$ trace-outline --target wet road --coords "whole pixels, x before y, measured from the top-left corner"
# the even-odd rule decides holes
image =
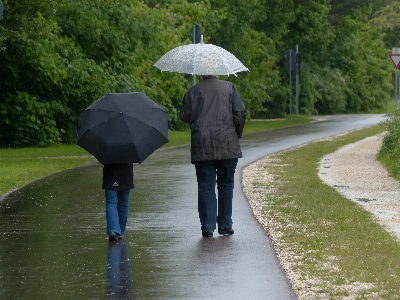
[[[189,145],[158,150],[141,165],[134,166],[136,188],[131,193],[129,220],[125,240],[116,245],[109,245],[105,232],[104,193],[101,189],[101,165],[96,163],[55,174],[26,186],[0,200],[0,299],[235,299],[296,299],[275,256],[273,247],[262,228],[253,217],[248,203],[242,192],[241,179],[241,168],[269,154],[292,148],[305,143],[378,123],[383,120],[383,115],[360,115],[356,116],[339,116],[320,122],[248,136],[241,141],[244,157],[240,159],[236,176],[234,196],[233,219],[234,236],[219,236],[215,231],[214,238],[202,238],[197,212],[197,190],[194,168],[190,163]]]

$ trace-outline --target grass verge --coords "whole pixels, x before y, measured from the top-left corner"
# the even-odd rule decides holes
[[[54,145],[44,148],[35,147],[12,149],[14,148],[0,149],[0,196],[9,191],[13,190],[37,179],[53,173],[75,167],[80,166],[93,160],[93,157],[84,150],[76,145]]]
[[[332,188],[321,181],[318,175],[319,160],[325,155],[331,153],[343,146],[385,131],[384,125],[379,125],[330,139],[313,143],[290,151],[273,155],[257,163],[258,173],[251,178],[249,199],[257,197],[260,213],[267,222],[266,227],[278,249],[284,250],[277,255],[293,273],[291,277],[296,279],[304,286],[308,286],[308,295],[301,299],[398,299],[400,292],[400,245],[395,238],[374,221],[373,216],[355,203],[343,197]],[[266,183],[265,176],[272,179]]]
[[[10,148],[6,148],[0,149],[0,196],[9,191],[13,190],[37,179],[59,171],[80,166],[95,159],[84,150],[76,145],[53,145],[48,147]],[[304,116],[289,115],[287,119],[277,120],[251,121],[246,123],[244,135],[307,123],[311,121],[310,117]],[[190,143],[190,130],[180,132],[169,132],[169,142],[162,147],[169,147]]]

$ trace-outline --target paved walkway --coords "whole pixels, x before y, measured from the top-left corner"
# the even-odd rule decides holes
[[[197,213],[197,192],[194,168],[190,163],[189,146],[169,148],[158,150],[142,164],[134,167],[136,188],[132,191],[128,230],[124,242],[117,247],[110,247],[105,233],[104,196],[101,187],[101,165],[95,164],[62,172],[42,179],[11,194],[0,202],[0,225],[2,236],[0,243],[0,299],[104,299],[108,296],[114,299],[295,299],[292,289],[284,274],[268,237],[254,218],[241,186],[241,168],[267,155],[284,150],[315,140],[378,123],[382,120],[382,115],[360,115],[356,116],[338,116],[330,120],[245,137],[241,142],[244,156],[239,162],[235,185],[233,218],[235,234],[229,237],[216,235],[213,239],[202,239]]]

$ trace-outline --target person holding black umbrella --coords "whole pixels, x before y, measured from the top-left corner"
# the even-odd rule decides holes
[[[234,84],[220,79],[216,76],[210,75],[203,75],[203,81],[189,89],[185,94],[180,111],[181,120],[190,124],[191,132],[191,161],[195,166],[198,185],[198,209],[203,237],[212,237],[218,223],[218,233],[224,235],[231,235],[235,232],[232,228],[232,204],[234,184],[234,175],[238,160],[242,155],[239,140],[242,136],[246,115],[245,107]],[[216,184],[218,188],[218,202],[215,192]]]
[[[141,163],[158,148],[168,142],[168,112],[144,94],[140,92],[132,92],[128,93],[107,93],[79,114],[77,132],[79,145],[93,155],[103,166],[103,180],[102,187],[105,191],[106,205],[106,230],[110,242],[118,241],[125,234],[128,215],[128,206],[130,190],[134,188],[133,179],[133,163]]]

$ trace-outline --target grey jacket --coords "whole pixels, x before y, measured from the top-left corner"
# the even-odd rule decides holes
[[[185,95],[181,106],[180,115],[181,120],[190,124],[191,132],[191,162],[229,159],[242,157],[239,140],[241,138],[246,118],[246,114],[245,107],[235,86],[230,82],[221,80],[214,76],[210,76],[188,90]]]

